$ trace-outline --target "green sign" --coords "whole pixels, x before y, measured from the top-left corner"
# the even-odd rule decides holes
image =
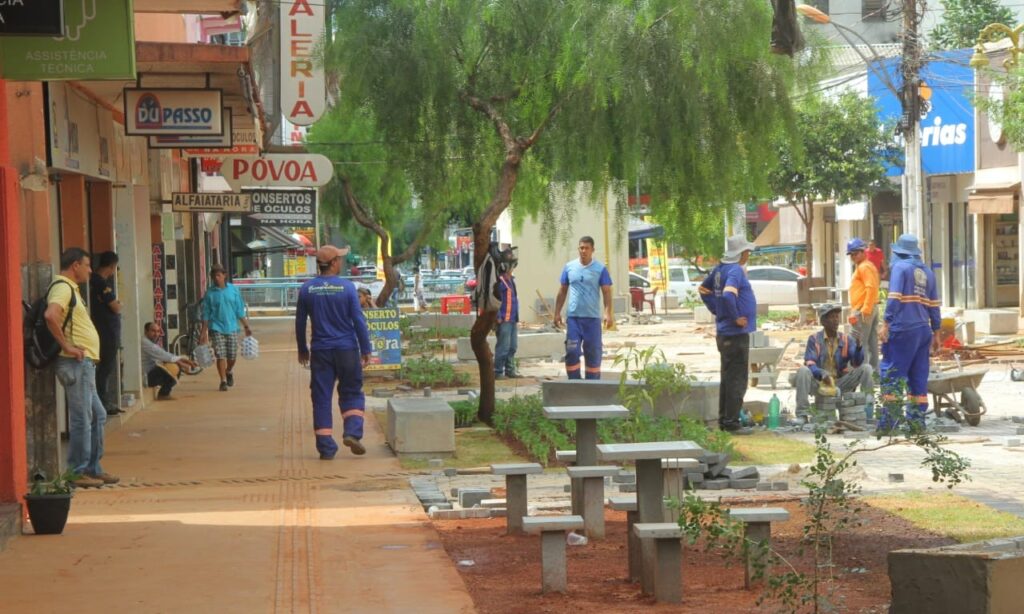
[[[18,81],[89,80],[132,80],[136,79],[133,9],[132,0],[74,0],[64,4],[64,36],[60,38],[44,37],[3,37],[0,41],[0,71],[5,79]]]

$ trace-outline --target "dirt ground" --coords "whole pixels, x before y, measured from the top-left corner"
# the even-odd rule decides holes
[[[505,519],[434,521],[449,556],[457,566],[476,606],[482,614],[540,613],[653,612],[709,612],[728,613],[781,611],[779,604],[756,605],[761,589],[745,590],[743,568],[737,564],[728,565],[719,554],[702,552],[700,544],[683,549],[683,605],[655,605],[653,598],[642,596],[638,584],[627,582],[626,513],[606,511],[607,539],[582,546],[567,546],[569,592],[565,595],[540,593],[540,549],[538,536],[505,536]],[[886,613],[890,597],[886,558],[888,552],[896,549],[933,547],[954,542],[918,529],[906,521],[865,505],[859,515],[863,523],[839,536],[835,542],[832,603],[839,612]],[[785,507],[792,514],[789,522],[773,524],[774,548],[804,574],[813,569],[811,549],[799,555],[804,516],[796,499],[770,501],[769,505]],[[751,500],[733,500],[729,504],[752,506]],[[459,561],[473,561],[472,566],[460,565]],[[758,498],[757,506],[767,501]]]

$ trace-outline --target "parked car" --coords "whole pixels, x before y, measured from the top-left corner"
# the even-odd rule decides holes
[[[747,275],[758,303],[772,305],[794,305],[799,304],[797,286],[797,281],[804,277],[796,272],[780,266],[748,266]]]
[[[698,272],[696,268],[690,265],[670,265],[668,268],[669,277],[668,288],[668,293],[677,297],[681,301],[694,300],[698,300],[698,287],[705,277],[703,273]]]
[[[651,284],[649,280],[645,277],[634,272],[629,272],[629,288],[650,288]]]

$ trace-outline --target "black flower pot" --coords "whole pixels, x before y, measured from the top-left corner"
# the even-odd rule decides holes
[[[72,493],[65,494],[25,495],[29,518],[35,534],[61,534],[68,518]]]

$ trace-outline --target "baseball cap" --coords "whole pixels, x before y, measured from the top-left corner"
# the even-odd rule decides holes
[[[332,245],[324,245],[317,250],[315,258],[319,264],[326,265],[336,258],[341,257],[343,254],[340,249]]]

